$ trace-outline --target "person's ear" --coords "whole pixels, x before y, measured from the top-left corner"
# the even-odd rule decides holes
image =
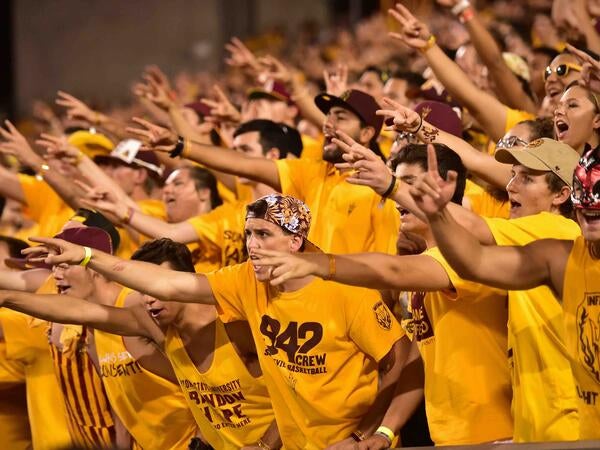
[[[366,127],[361,128],[359,136],[359,143],[367,147],[368,147],[369,142],[372,140],[375,135],[375,131],[374,127],[370,126],[366,126]]]
[[[552,205],[557,207],[569,200],[571,193],[571,188],[570,188],[566,185],[562,187],[560,191],[554,194],[554,198],[552,202]]]
[[[146,170],[141,168],[136,168],[133,172],[133,178],[136,185],[140,185],[144,183],[146,180],[148,176],[148,174]]]
[[[292,236],[289,242],[289,249],[291,253],[294,253],[299,251],[302,246],[303,240],[303,238],[297,235],[292,235]]]
[[[271,147],[264,155],[265,159],[276,160],[280,159],[280,151],[278,148],[274,147]]]

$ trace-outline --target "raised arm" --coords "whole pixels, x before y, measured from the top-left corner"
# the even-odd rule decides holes
[[[67,324],[86,325],[109,333],[127,336],[140,336],[148,338],[161,343],[163,338],[160,329],[152,321],[142,304],[127,308],[120,308],[111,306],[101,305],[67,295],[47,294],[37,294],[14,291],[0,291],[0,305],[47,321]]]
[[[427,216],[437,243],[443,255],[461,277],[496,287],[511,290],[529,289],[543,284],[551,286],[559,297],[562,295],[562,280],[567,259],[572,245],[571,241],[544,240],[536,241],[524,247],[482,245],[476,237],[457,223],[445,206],[448,202],[454,189],[455,180],[444,180],[438,175],[435,154],[430,148],[428,152],[429,171],[419,177],[410,190],[417,204]]]
[[[25,138],[16,128],[12,123],[7,120],[5,122],[6,129],[0,128],[0,134],[4,140],[0,145],[0,151],[5,152],[12,152],[17,158],[22,165],[32,168],[37,173],[44,177],[43,178],[62,199],[66,203],[75,210],[82,206],[79,202],[79,188],[70,180],[55,170],[51,170],[46,163],[46,161],[33,150]],[[24,197],[20,201],[24,202]]]
[[[17,174],[0,165],[0,195],[14,200],[18,202],[23,204],[26,202],[25,195],[22,188],[18,178]],[[4,152],[3,151],[0,145],[0,152]]]
[[[186,139],[178,144],[178,138],[172,131],[158,126],[139,118],[135,118],[132,120],[142,127],[140,128],[128,128],[128,131],[134,134],[146,144],[145,148],[152,150],[169,153],[178,150],[181,156],[190,159],[213,169],[247,178],[270,186],[279,192],[281,188],[278,171],[274,161],[269,159],[248,157],[233,150],[217,147]]]
[[[467,169],[489,183],[500,188],[504,189],[510,180],[511,176],[511,166],[497,161],[490,155],[479,151],[462,139],[444,131],[430,124],[419,116],[418,113],[389,98],[383,98],[383,104],[387,109],[378,110],[376,113],[393,119],[393,129],[402,132],[410,132],[415,129],[418,137],[423,143],[440,143],[444,144],[456,152]]]
[[[195,303],[211,304],[215,302],[209,283],[204,275],[170,270],[150,263],[123,259],[92,249],[88,266],[110,280],[165,301],[175,301]],[[45,245],[31,247],[22,251],[33,261],[41,261],[51,265],[64,263],[72,265],[79,265],[86,256],[86,250],[81,246],[67,242],[63,240],[37,237],[29,239]]]
[[[532,99],[525,91],[521,83],[517,77],[509,68],[505,62],[500,48],[492,35],[482,22],[476,9],[473,5],[469,5],[459,13],[462,18],[465,27],[470,35],[471,41],[477,52],[479,57],[488,69],[491,77],[494,82],[496,92],[503,101],[513,108],[530,112],[535,114],[538,109]],[[454,8],[459,2],[459,0],[438,0],[438,3],[448,6],[452,6],[454,12]]]
[[[389,10],[391,16],[403,27],[401,33],[390,33],[391,37],[397,39],[412,48],[421,51],[437,78],[444,86],[453,98],[466,107],[477,120],[492,139],[496,141],[504,135],[508,108],[494,97],[475,86],[458,65],[446,55],[440,47],[435,43],[435,39],[425,24],[416,19],[403,5],[397,4],[395,9]]]

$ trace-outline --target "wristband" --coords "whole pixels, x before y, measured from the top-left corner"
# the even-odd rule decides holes
[[[50,168],[48,164],[44,163],[42,163],[38,172],[35,176],[35,178],[39,181],[43,181],[44,175],[44,173],[50,170]]]
[[[178,139],[176,144],[173,150],[169,152],[169,156],[172,158],[176,158],[176,157],[180,156],[184,149],[185,145],[184,139],[182,136],[178,136]]]
[[[189,158],[190,151],[191,149],[192,143],[190,139],[184,138],[184,146],[180,156],[183,158]]]
[[[333,254],[327,253],[328,260],[329,266],[329,271],[327,277],[324,278],[324,280],[333,280],[334,277],[336,273],[336,262],[335,257]]]
[[[382,198],[388,198],[394,191],[396,187],[397,183],[397,179],[393,174],[392,177],[390,184],[386,190],[382,195]]]
[[[382,425],[378,427],[374,434],[379,435],[381,435],[385,437],[389,440],[390,445],[391,445],[395,437],[395,435],[393,431],[389,428]]]
[[[453,15],[458,16],[465,10],[471,6],[471,5],[469,0],[462,0],[450,9]]]
[[[83,247],[85,253],[84,257],[80,263],[78,264],[81,266],[86,267],[90,261],[92,257],[92,250],[90,247],[86,246]]]
[[[421,48],[419,48],[419,50],[421,53],[425,53],[426,52],[430,49],[436,45],[436,39],[434,35],[432,33],[427,40],[425,45]]]

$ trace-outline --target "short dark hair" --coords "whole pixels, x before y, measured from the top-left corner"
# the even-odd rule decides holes
[[[517,125],[525,125],[529,127],[530,133],[529,141],[532,141],[543,138],[555,139],[554,132],[554,124],[552,118],[546,117],[548,118],[538,118],[531,120],[525,120],[518,123]]]
[[[194,182],[197,191],[204,189],[210,189],[210,194],[211,206],[213,209],[223,204],[223,202],[220,196],[217,186],[217,181],[214,175],[208,170],[204,168],[195,166],[187,167],[185,168],[189,171],[189,175]]]
[[[278,148],[280,159],[284,159],[289,152],[299,157],[302,150],[302,141],[299,133],[295,128],[279,123],[264,119],[255,119],[243,123],[234,131],[234,137],[251,132],[259,132],[259,141],[263,150],[263,155],[267,153],[271,148]]]
[[[457,172],[456,188],[451,201],[458,204],[461,204],[465,189],[467,172],[459,156],[451,149],[443,144],[433,143],[435,150],[438,163],[438,169],[441,177],[445,179],[450,170]],[[418,164],[424,171],[428,170],[427,155],[427,144],[407,144],[391,161],[391,166],[394,171],[399,164]]]
[[[146,242],[134,252],[131,258],[133,260],[143,261],[153,263],[159,265],[165,262],[170,263],[174,270],[184,272],[195,272],[191,253],[187,246],[181,243],[176,242],[168,238],[162,238]]]
[[[567,184],[553,172],[547,172],[545,175],[545,180],[551,193],[559,193]],[[559,211],[562,216],[572,219],[574,216],[574,208],[570,195],[566,201],[559,205]]]
[[[397,70],[392,73],[390,77],[391,78],[401,79],[406,81],[409,86],[420,88],[420,87],[426,80],[421,74],[414,72],[401,70]]]
[[[370,72],[375,73],[382,84],[385,84],[390,77],[390,73],[387,69],[383,69],[374,65],[369,65],[362,71],[359,77],[360,78],[361,77],[366,73]]]

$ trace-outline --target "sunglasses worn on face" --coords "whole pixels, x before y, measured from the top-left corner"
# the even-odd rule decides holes
[[[581,72],[582,66],[576,64],[568,63],[564,63],[559,65],[554,69],[549,66],[546,67],[544,73],[544,80],[548,79],[551,74],[555,72],[557,76],[561,78],[567,76],[570,70],[575,70],[573,71]]]
[[[508,136],[510,137],[500,139],[496,144],[496,148],[510,149],[516,146],[525,146],[529,143],[516,136]]]

